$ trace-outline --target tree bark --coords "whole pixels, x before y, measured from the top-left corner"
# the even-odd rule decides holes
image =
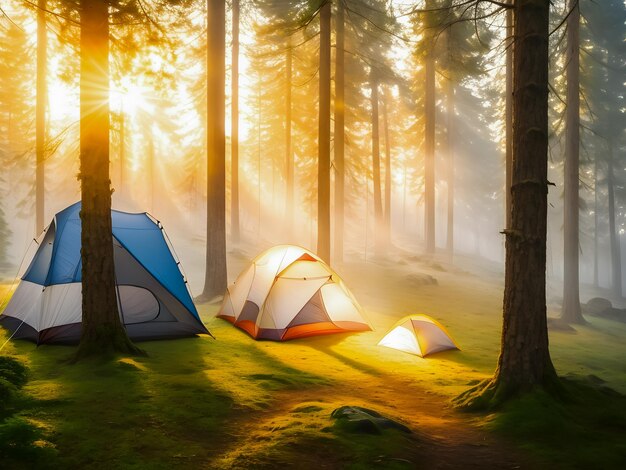
[[[123,102],[120,113],[120,141],[119,145],[120,173],[120,178],[119,189],[121,194],[124,194],[125,190],[125,180],[126,174],[125,170],[126,162],[126,117],[124,111]]]
[[[446,81],[447,128],[446,133],[447,161],[447,228],[446,251],[451,257],[454,252],[454,181],[455,177],[454,158],[454,143],[453,139],[455,108],[455,91],[452,79],[449,77]]]
[[[120,319],[116,294],[111,217],[111,189],[109,175],[109,133],[110,129],[109,106],[109,29],[108,0],[80,0],[80,173],[82,206],[80,214],[81,221],[82,301],[82,334],[76,358],[115,351],[135,353],[139,351],[129,340]]]
[[[504,301],[504,318],[501,351],[495,378],[509,392],[527,390],[535,385],[541,385],[557,377],[550,358],[548,341],[545,292],[547,204],[548,98],[548,48],[549,0],[517,0],[515,4],[515,30],[516,52],[514,56],[514,136],[512,185],[511,189],[512,199],[511,229],[506,233],[506,267]]]
[[[615,188],[614,177],[613,144],[609,139],[608,146],[609,148],[607,178],[608,202],[610,241],[611,262],[612,270],[612,289],[615,295],[621,298],[622,294],[621,254],[620,239],[619,235],[617,231],[616,222]]]
[[[155,149],[154,136],[151,128],[148,129],[147,136],[147,156],[149,171],[148,170],[149,178],[149,202],[150,211],[154,213],[155,201]]]
[[[46,117],[47,85],[46,79],[47,73],[47,43],[46,18],[47,0],[38,0],[37,8],[37,67],[36,100],[36,214],[36,235],[38,235],[43,231],[45,223],[45,156],[46,134]]]
[[[599,184],[599,165],[598,158],[597,155],[594,159],[594,267],[593,278],[594,286],[599,287],[599,241],[598,237],[599,229],[599,200],[598,196]]]
[[[342,1],[338,1],[337,6],[335,24],[335,38],[336,42],[335,53],[335,89],[334,112],[334,141],[335,197],[334,238],[334,256],[335,264],[343,262],[343,256],[345,200],[345,49],[344,14],[344,7]]]
[[[567,65],[566,69],[567,83],[566,136],[564,170],[564,268],[563,301],[561,316],[561,320],[570,323],[585,323],[580,306],[579,283],[579,137],[580,118],[579,113],[580,104],[579,99],[579,25],[580,17],[578,0],[570,0],[568,9],[570,13],[567,20]]]
[[[385,145],[385,197],[384,220],[383,228],[384,232],[383,240],[384,242],[385,248],[388,248],[391,242],[391,160],[391,146],[388,119],[388,95],[385,88],[383,92],[382,108],[383,116],[383,122]]]
[[[317,251],[318,256],[328,263],[330,262],[330,72],[331,50],[330,44],[331,2],[327,1],[320,9],[320,44],[319,93],[319,121],[318,144],[318,210]]]
[[[286,114],[285,135],[286,191],[286,199],[285,204],[287,229],[289,234],[292,235],[294,227],[294,161],[292,141],[292,85],[293,63],[293,53],[291,41],[290,41],[287,48],[286,55]]]
[[[205,281],[202,298],[209,299],[225,292],[227,285],[225,214],[225,42],[225,2],[221,0],[209,0],[207,12],[208,16],[207,75],[207,240]]]
[[[374,232],[375,240],[375,251],[377,255],[382,255],[384,250],[383,245],[383,215],[381,185],[380,156],[379,117],[379,102],[378,81],[375,70],[371,69],[370,74],[371,104],[371,118],[372,136],[371,140],[372,150],[372,164],[375,228]]]
[[[516,52],[514,58],[514,156],[511,193],[512,197],[511,228],[506,230],[506,266],[501,350],[494,378],[461,396],[459,402],[469,407],[494,406],[517,394],[529,391],[538,386],[554,393],[560,391],[558,379],[549,355],[545,292],[547,203],[548,182],[547,177],[548,128],[548,64],[549,0],[517,0],[515,4],[515,30]]]
[[[508,229],[511,225],[511,196],[512,176],[513,154],[513,87],[514,73],[513,68],[514,46],[514,12],[512,8],[508,8],[506,14],[506,34],[508,39],[506,48],[505,117],[505,227]],[[508,5],[513,5],[515,0],[508,0]]]
[[[435,117],[436,113],[435,90],[435,59],[434,50],[435,38],[432,21],[427,21],[427,32],[430,38],[426,47],[425,66],[425,82],[424,117],[425,121],[424,128],[424,143],[425,147],[424,158],[424,201],[425,205],[424,216],[424,227],[425,249],[427,253],[435,253]],[[426,9],[433,9],[432,2],[426,2]]]
[[[240,7],[239,0],[232,0],[232,70],[231,93],[231,182],[231,237],[234,242],[238,242],[240,238],[239,203],[239,27]]]

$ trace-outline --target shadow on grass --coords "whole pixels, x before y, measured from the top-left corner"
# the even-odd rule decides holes
[[[307,341],[307,345],[314,349],[335,359],[347,366],[364,373],[377,377],[381,376],[382,371],[368,364],[342,354],[333,348],[348,338],[359,333],[341,333],[337,334],[318,336],[314,337],[314,341],[308,338],[299,341]]]
[[[112,359],[86,359],[74,364],[68,364],[67,359],[74,351],[74,347],[46,346],[31,350],[29,345],[16,344],[16,348],[27,354],[31,363],[32,379],[26,390],[32,398],[23,413],[26,418],[41,423],[58,452],[58,468],[170,468],[208,457],[220,435],[218,431],[228,417],[231,399],[211,385],[203,373],[199,338],[156,343],[142,343],[142,347],[150,350],[151,357],[119,357]],[[214,439],[206,439],[207,435],[218,436]]]
[[[148,353],[147,357],[118,357],[106,360],[86,359],[74,364],[66,362],[75,349],[71,347],[45,346],[36,348],[30,343],[17,342],[13,344],[19,354],[28,358],[32,374],[26,391],[29,396],[22,414],[27,419],[41,424],[59,454],[55,467],[62,468],[165,468],[205,465],[231,445],[239,423],[254,419],[254,411],[272,406],[276,390],[304,388],[317,384],[329,384],[328,380],[291,367],[264,352],[252,341],[217,341],[207,338],[200,337],[140,344]]]

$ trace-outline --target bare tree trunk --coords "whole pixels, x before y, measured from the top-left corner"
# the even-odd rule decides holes
[[[404,165],[403,180],[403,204],[402,215],[403,225],[402,223],[403,229],[403,233],[407,234],[406,233],[406,207],[407,185],[407,166],[405,161]]]
[[[559,383],[549,355],[545,292],[547,201],[548,101],[548,44],[550,0],[516,0],[515,5],[515,27],[516,49],[514,60],[515,69],[514,118],[514,151],[512,195],[512,216],[510,229],[506,229],[506,264],[503,325],[500,356],[494,378],[461,396],[459,401],[467,406],[495,405],[517,394],[532,390],[536,385],[552,392],[559,392]]]
[[[110,129],[109,102],[109,30],[108,0],[81,0],[80,11],[80,174],[82,206],[80,214],[81,221],[82,301],[82,334],[76,358],[115,351],[126,352],[139,352],[129,340],[120,319],[116,294],[111,217],[111,191],[109,175],[109,133]]]
[[[425,206],[424,215],[424,225],[425,249],[427,253],[435,253],[435,118],[436,114],[435,89],[435,65],[434,46],[435,40],[433,32],[433,25],[428,24],[430,28],[429,32],[431,39],[427,45],[425,61],[425,84],[424,117],[425,121],[424,128],[425,135],[424,139],[425,143],[424,164],[424,202]],[[432,2],[426,2],[426,9],[433,9]]]
[[[506,232],[506,265],[502,346],[496,378],[509,394],[557,379],[550,357],[548,343],[545,292],[547,209],[548,81],[548,36],[549,0],[517,0],[515,4],[515,28],[516,52],[514,56],[514,136],[512,184],[511,188],[512,200],[511,229]]]
[[[567,93],[565,159],[564,164],[564,268],[563,301],[561,316],[561,320],[570,323],[585,323],[580,306],[579,283],[579,128],[580,124],[579,107],[579,24],[580,18],[578,0],[569,0],[569,7],[570,13],[567,20]]]
[[[126,117],[124,111],[123,102],[120,113],[120,146],[119,150],[120,168],[120,193],[124,194],[125,189],[124,185],[125,183],[126,147],[126,131],[125,127]]]
[[[286,123],[285,127],[286,171],[286,221],[288,229],[288,233],[292,236],[294,227],[294,162],[292,140],[292,71],[293,68],[292,59],[293,54],[291,41],[286,52]]]
[[[454,99],[455,92],[454,85],[450,77],[446,81],[447,91],[446,89],[447,103],[447,130],[446,134],[447,158],[447,225],[447,231],[446,250],[451,257],[454,252],[454,182],[455,178],[454,157],[454,142],[453,137],[455,110],[455,103]]]
[[[261,176],[261,170],[262,136],[261,129],[262,111],[261,88],[262,84],[260,70],[257,74],[257,203],[258,201],[257,210],[258,223],[257,226],[257,237],[259,237],[261,232],[262,217]]]
[[[232,72],[231,93],[232,97],[231,106],[231,206],[231,235],[233,242],[238,242],[240,238],[239,203],[239,27],[240,7],[239,0],[232,0]]]
[[[335,264],[343,262],[343,253],[345,205],[345,102],[345,64],[344,7],[342,1],[338,1],[335,23],[335,36],[336,40],[335,55],[335,89],[334,112],[334,158],[335,180],[335,202],[334,252]]]
[[[207,230],[206,268],[205,281],[202,298],[207,299],[224,294],[227,284],[225,213],[225,64],[225,2],[221,0],[209,0],[207,12],[208,16],[208,33],[207,58],[209,66],[207,70]]]
[[[506,68],[505,109],[505,193],[505,227],[508,229],[511,225],[511,198],[513,151],[513,89],[514,73],[513,69],[514,39],[514,13],[513,8],[509,8],[506,13],[506,34],[508,38],[506,48]],[[515,0],[508,0],[508,4],[513,5]]]
[[[331,3],[327,2],[320,8],[320,49],[319,90],[319,121],[318,154],[318,210],[317,255],[326,262],[330,262],[330,128],[330,71],[331,51],[330,43]]]
[[[382,239],[383,235],[382,226],[383,222],[382,201],[381,187],[380,154],[379,121],[379,102],[378,81],[376,76],[376,72],[372,69],[370,73],[371,105],[371,116],[372,136],[371,140],[372,150],[372,166],[375,227],[374,233],[375,243],[375,251],[378,256],[384,252]]]
[[[598,158],[597,155],[594,159],[594,270],[593,277],[594,286],[599,287],[599,241],[598,237],[599,229],[599,218],[598,214],[599,210],[599,200],[598,196],[599,182],[599,169]]]
[[[612,270],[612,288],[615,295],[622,298],[621,252],[620,239],[617,229],[615,217],[616,213],[615,196],[614,170],[613,151],[613,142],[609,140],[608,145],[609,147],[607,179],[608,202],[611,262]]]
[[[383,114],[383,121],[385,145],[385,198],[384,221],[383,227],[384,229],[384,242],[385,248],[388,248],[391,242],[391,160],[391,148],[389,127],[388,120],[388,112],[387,108],[388,96],[386,89],[384,89],[383,94],[382,108]]]
[[[154,136],[151,128],[149,128],[147,138],[147,155],[149,171],[148,170],[149,178],[149,203],[150,211],[154,213],[155,202],[154,198],[155,194],[155,153]]]
[[[36,235],[38,235],[43,231],[45,222],[44,218],[45,216],[44,208],[45,202],[45,156],[46,134],[46,112],[47,90],[46,76],[47,74],[47,45],[46,16],[47,0],[38,0],[37,21],[37,72],[36,95],[36,204]]]

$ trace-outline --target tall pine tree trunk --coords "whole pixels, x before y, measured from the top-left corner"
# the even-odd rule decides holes
[[[513,124],[514,154],[511,191],[512,201],[511,228],[506,233],[506,267],[504,301],[504,319],[501,352],[496,373],[496,379],[505,395],[528,389],[535,385],[542,385],[557,379],[550,357],[548,343],[545,285],[547,212],[548,90],[548,50],[549,0],[517,0],[515,4],[515,31]]]
[[[82,207],[80,214],[81,221],[82,301],[82,333],[77,358],[114,351],[127,352],[139,352],[129,340],[120,319],[116,294],[111,217],[111,191],[109,175],[109,29],[108,0],[80,0],[80,174]]]
[[[124,111],[123,102],[120,113],[120,141],[119,145],[120,173],[119,189],[121,194],[124,194],[125,190],[126,162],[126,117]]]
[[[446,251],[451,257],[454,252],[454,181],[455,179],[453,133],[454,127],[455,105],[454,99],[455,91],[452,80],[449,76],[446,82],[447,127],[446,134],[447,160],[447,228]]]
[[[607,146],[609,146],[607,178],[608,203],[611,259],[612,273],[612,290],[617,297],[622,297],[621,253],[620,240],[616,225],[615,185],[614,176],[613,144],[610,139]]]
[[[341,0],[337,4],[335,24],[335,37],[336,41],[335,54],[335,89],[334,112],[334,157],[335,180],[334,206],[335,212],[334,223],[334,258],[335,264],[343,262],[343,258],[345,198],[345,83],[345,54],[344,45],[345,41],[344,28],[344,7]]]
[[[231,237],[234,242],[238,242],[240,238],[239,203],[239,25],[240,9],[239,0],[232,0],[232,72],[231,93],[232,97],[231,108],[231,208]]]
[[[318,202],[317,253],[325,262],[330,262],[330,127],[330,78],[331,46],[330,42],[331,16],[331,2],[327,1],[320,9],[320,27],[319,108],[318,157]]]
[[[383,217],[381,183],[380,158],[379,116],[379,102],[378,81],[375,70],[371,69],[370,74],[371,104],[371,120],[372,136],[371,140],[372,150],[372,165],[373,187],[375,226],[374,234],[375,238],[375,250],[377,255],[381,255],[384,251],[383,244]]]
[[[45,222],[44,218],[45,192],[45,156],[46,134],[46,117],[47,85],[46,81],[47,69],[47,47],[46,16],[47,0],[38,0],[37,21],[37,72],[36,95],[36,204],[36,235],[38,235],[43,231]]]
[[[382,109],[383,115],[383,122],[385,145],[385,197],[384,220],[383,228],[384,230],[384,240],[385,248],[388,248],[391,242],[391,160],[391,147],[388,117],[388,96],[386,88],[383,91]]]
[[[293,64],[293,51],[291,41],[290,41],[287,48],[286,55],[286,104],[285,142],[286,186],[286,199],[285,204],[287,229],[289,234],[292,235],[294,226],[294,160],[292,140],[292,86]]]
[[[154,135],[151,128],[149,128],[147,138],[147,154],[149,181],[149,203],[150,211],[154,213],[155,203],[155,150]]]
[[[550,391],[558,390],[558,380],[549,354],[545,292],[547,203],[548,101],[548,44],[550,0],[516,0],[515,5],[515,26],[516,52],[514,58],[514,156],[511,193],[512,197],[511,227],[506,230],[506,266],[501,350],[494,378],[461,396],[459,402],[469,406],[493,405],[538,386]]]
[[[561,316],[562,320],[569,323],[586,323],[581,313],[579,289],[579,128],[580,124],[579,107],[579,24],[580,18],[578,0],[569,0],[569,7],[570,13],[567,20],[567,66],[566,70],[567,82],[566,136],[564,170],[564,268],[563,301]]]
[[[435,90],[435,59],[434,50],[435,38],[433,21],[429,20],[427,24],[427,33],[429,40],[426,46],[425,67],[424,66],[425,76],[424,119],[425,119],[424,130],[424,202],[425,206],[424,215],[424,227],[425,247],[426,253],[434,253],[435,249],[435,117],[436,113]],[[426,1],[426,9],[433,9],[434,5],[432,1]],[[429,13],[428,19],[433,14]]]
[[[202,295],[204,300],[224,293],[227,286],[225,215],[225,43],[225,0],[209,0],[208,5],[207,85],[207,238],[205,283]]]
[[[599,183],[599,167],[598,156],[596,155],[594,159],[594,254],[594,265],[593,280],[594,286],[599,287],[599,240],[598,236],[599,230],[599,199],[598,195]]]
[[[505,106],[505,227],[510,229],[511,221],[511,197],[513,154],[513,88],[514,72],[513,68],[514,46],[514,12],[513,8],[508,8],[506,14],[506,34],[508,39],[506,43],[506,61]],[[508,0],[508,5],[513,5],[514,0]]]

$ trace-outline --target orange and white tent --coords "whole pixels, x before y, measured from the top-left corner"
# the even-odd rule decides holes
[[[313,253],[301,247],[289,245],[281,245],[272,248],[259,255],[239,276],[235,282],[228,289],[220,310],[217,316],[233,323],[256,339],[265,339],[281,341],[301,337],[351,331],[366,331],[372,328],[362,317],[360,307],[338,275],[323,261]]]
[[[429,316],[421,314],[416,314],[404,318],[397,323],[381,340],[378,345],[384,346],[424,357],[430,354],[450,349],[460,349],[446,330],[441,324]]]

